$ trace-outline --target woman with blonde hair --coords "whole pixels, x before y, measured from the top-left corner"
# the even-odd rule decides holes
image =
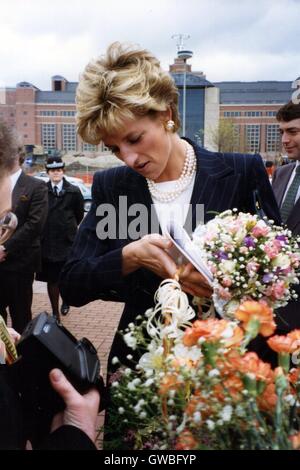
[[[93,202],[91,209],[81,225],[69,259],[63,270],[60,285],[63,296],[70,305],[80,306],[96,299],[125,302],[125,307],[118,328],[123,330],[140,314],[153,305],[153,296],[161,280],[175,275],[178,266],[169,254],[171,242],[163,236],[165,225],[172,218],[194,231],[197,222],[197,206],[202,205],[205,222],[213,217],[214,213],[235,207],[246,212],[256,212],[254,193],[259,194],[265,214],[276,221],[280,219],[274,197],[260,155],[225,154],[209,152],[188,139],[182,139],[178,134],[180,123],[178,111],[178,91],[171,76],[161,68],[159,61],[150,52],[139,47],[130,46],[116,42],[109,47],[105,55],[89,63],[81,76],[76,94],[78,132],[84,141],[93,144],[104,143],[124,165],[95,173],[92,190]],[[188,263],[181,272],[180,279],[183,290],[192,295],[211,296],[211,291],[205,279]],[[128,351],[120,336],[115,336],[109,359],[117,355],[122,363],[126,363]]]

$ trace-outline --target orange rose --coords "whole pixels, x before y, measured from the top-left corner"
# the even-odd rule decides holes
[[[286,336],[282,335],[276,335],[274,336],[273,336],[267,340],[267,343],[271,349],[278,353],[286,353],[290,354],[294,352],[293,345],[295,342],[292,338],[287,335]]]
[[[223,338],[222,334],[230,324],[227,320],[209,319],[205,320],[196,320],[191,327],[186,330],[183,339],[183,344],[186,346],[191,346],[197,344],[198,339],[202,337],[206,339],[206,341],[211,342],[215,342],[223,339],[227,347],[240,343],[243,337],[243,331],[238,327],[234,328],[232,337],[227,338]]]
[[[269,382],[273,380],[273,376],[274,376],[273,372],[269,363],[266,363],[260,360],[256,353],[252,352],[248,352],[243,356],[230,357],[230,362],[234,368],[243,374],[251,373],[255,375],[256,380],[260,380],[265,382]]]
[[[187,429],[183,431],[182,431],[180,435],[178,436],[175,447],[176,450],[191,450],[196,449],[198,444],[192,433],[188,430]]]
[[[299,380],[300,370],[299,368],[292,368],[289,373],[288,376],[288,380],[289,378],[290,383],[294,384]]]
[[[269,336],[275,332],[276,326],[272,309],[268,306],[266,302],[262,301],[257,301],[247,300],[242,303],[235,312],[235,316],[238,320],[242,322],[242,326],[246,331],[250,321],[254,319],[259,321],[259,329],[258,333],[264,336]]]
[[[258,396],[257,400],[259,408],[262,410],[267,411],[273,411],[276,405],[277,399],[277,397],[274,383],[269,383],[266,387],[262,394]]]
[[[171,390],[177,390],[182,384],[183,383],[179,381],[177,376],[175,375],[168,375],[164,377],[163,378],[160,384],[159,390],[159,394],[161,395],[165,395]]]
[[[300,432],[298,432],[298,433],[291,436],[289,438],[292,444],[293,449],[296,450],[300,448]]]

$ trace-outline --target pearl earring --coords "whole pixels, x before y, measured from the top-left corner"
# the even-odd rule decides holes
[[[165,127],[167,131],[172,132],[174,131],[175,124],[173,120],[168,120],[166,123]]]

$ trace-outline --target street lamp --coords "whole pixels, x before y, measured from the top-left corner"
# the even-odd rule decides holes
[[[178,52],[177,50],[177,55],[179,59],[183,60],[184,64],[183,90],[183,95],[182,118],[182,133],[183,137],[185,136],[186,132],[186,64],[187,60],[193,56],[193,52],[189,50],[186,50],[184,46],[184,40],[190,39],[189,35],[180,34],[176,34],[171,37],[173,38],[171,39],[176,38],[178,39],[177,46]]]

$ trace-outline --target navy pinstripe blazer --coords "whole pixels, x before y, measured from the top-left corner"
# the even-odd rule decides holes
[[[145,178],[125,166],[95,173],[92,190],[93,200],[91,209],[81,225],[70,256],[62,271],[60,287],[63,298],[70,305],[80,306],[97,299],[125,302],[125,308],[118,328],[123,329],[140,314],[153,305],[153,296],[161,280],[151,272],[145,269],[141,269],[122,278],[122,247],[131,241],[130,238],[98,240],[95,229],[101,217],[96,215],[97,208],[100,204],[107,203],[115,205],[117,217],[119,213],[118,201],[120,196],[127,196],[127,205],[138,203],[146,205],[149,210],[149,228],[151,224],[151,198]],[[237,208],[241,211],[255,213],[256,207],[254,192],[258,194],[264,214],[279,223],[280,217],[276,202],[260,155],[228,154],[210,152],[188,141],[193,145],[197,159],[197,172],[191,202],[194,209],[197,204],[204,204],[205,222],[214,217],[215,213],[219,213],[230,208]],[[117,347],[115,342],[111,352],[113,356],[116,352],[120,355],[120,343]],[[196,225],[195,210],[193,210],[192,230]],[[133,219],[128,216],[128,224]]]

